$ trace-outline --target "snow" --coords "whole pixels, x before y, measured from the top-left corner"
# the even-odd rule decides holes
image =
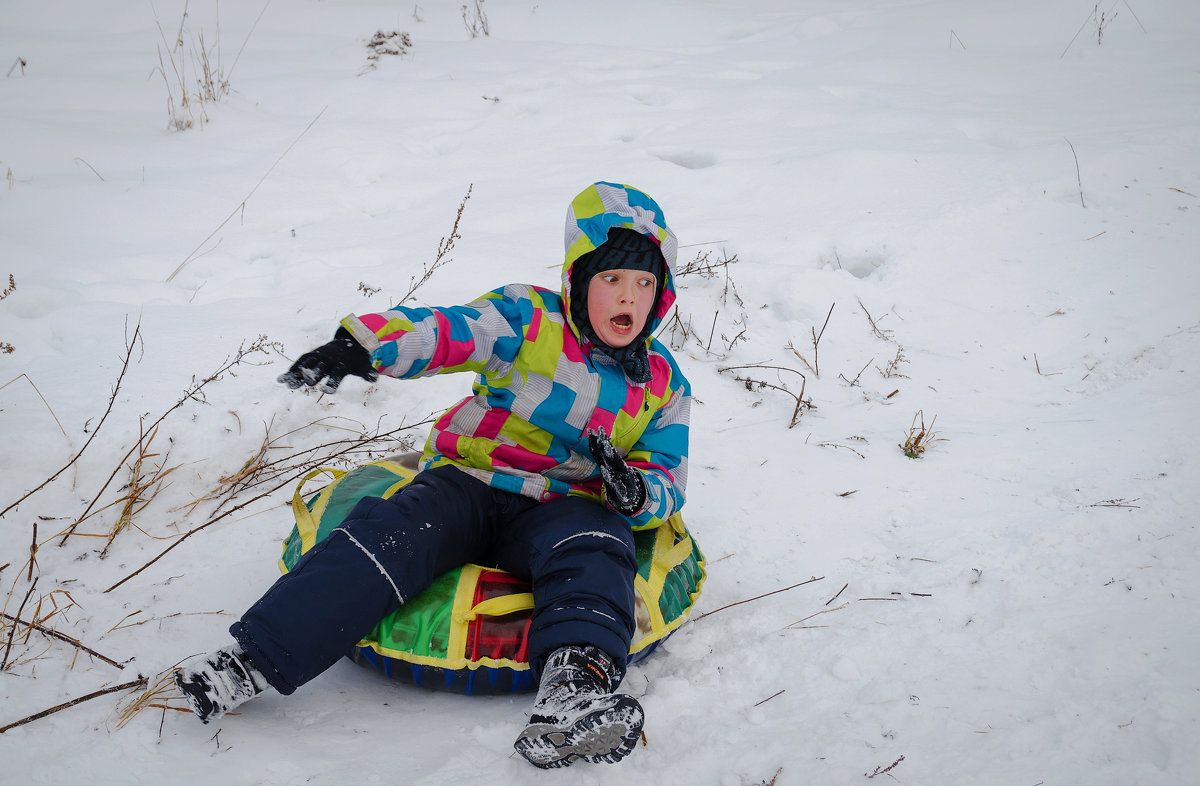
[[[556,286],[566,202],[594,179],[632,183],[659,199],[681,241],[680,261],[737,259],[712,277],[684,276],[673,344],[696,392],[687,521],[711,562],[694,618],[625,680],[647,709],[646,742],[625,763],[541,773],[511,754],[529,697],[461,697],[398,685],[346,660],[290,697],[266,696],[211,728],[182,713],[147,709],[119,728],[120,694],[106,695],[0,734],[0,781],[61,784],[86,772],[94,783],[648,783],[1175,784],[1195,779],[1200,708],[1200,536],[1197,531],[1200,190],[1200,7],[1189,0],[957,3],[950,0],[709,0],[583,4],[486,0],[490,36],[469,37],[458,2],[291,1],[263,5],[127,0],[91,5],[9,0],[0,46],[0,283],[18,285],[0,304],[0,428],[0,507],[36,488],[82,448],[105,411],[135,326],[141,333],[108,419],[79,461],[3,518],[2,611],[14,616],[30,588],[28,555],[37,525],[36,585],[22,617],[70,606],[44,623],[122,664],[123,670],[21,627],[0,680],[0,726],[226,643],[226,628],[276,577],[279,542],[291,527],[291,484],[200,531],[113,591],[105,592],[215,513],[216,501],[187,507],[256,454],[267,428],[292,450],[425,417],[458,399],[470,381],[456,375],[410,383],[348,381],[334,397],[291,392],[273,380],[295,356],[328,338],[340,316],[387,307],[433,259],[469,189],[451,261],[416,291],[418,302],[454,305],[510,281]],[[180,466],[102,559],[103,539],[54,537],[81,516],[147,425],[172,407],[187,388],[262,334],[279,347],[247,359],[162,420],[150,465]],[[201,36],[229,79],[230,95],[195,109],[192,129],[172,131],[160,59],[181,26],[190,81]],[[921,416],[942,439],[912,460],[898,446]],[[375,31],[409,33],[407,53],[367,59]],[[797,399],[785,391],[737,382],[740,375],[803,394],[812,404],[789,429]],[[104,533],[118,520],[115,506],[80,524],[79,532]],[[129,473],[123,469],[96,508],[117,499]]]

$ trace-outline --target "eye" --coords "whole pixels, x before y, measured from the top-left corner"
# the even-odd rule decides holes
[[[655,280],[647,277],[639,280],[639,285],[645,288],[653,287],[655,284]]]

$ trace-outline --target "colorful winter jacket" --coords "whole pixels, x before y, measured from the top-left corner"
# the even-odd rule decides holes
[[[446,411],[433,426],[422,457],[421,469],[451,464],[493,486],[545,501],[569,494],[603,500],[603,485],[588,449],[587,431],[602,428],[630,465],[643,473],[648,492],[644,507],[627,517],[635,530],[656,527],[683,506],[687,476],[691,387],[667,349],[655,339],[647,339],[652,378],[642,385],[630,381],[619,364],[584,340],[570,316],[571,268],[577,259],[606,240],[609,227],[622,226],[641,232],[659,244],[668,267],[660,300],[649,320],[658,326],[675,300],[674,277],[677,243],[658,205],[646,194],[629,186],[600,182],[588,187],[574,199],[568,211],[561,294],[533,285],[513,284],[490,291],[467,305],[435,308],[396,307],[382,313],[346,317],[341,323],[371,352],[373,366],[381,373],[404,379],[458,371],[474,371],[473,394]]]

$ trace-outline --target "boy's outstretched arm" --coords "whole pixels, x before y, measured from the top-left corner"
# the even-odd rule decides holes
[[[285,373],[277,378],[293,390],[305,386],[314,387],[323,381],[319,390],[326,393],[335,393],[346,374],[358,376],[369,382],[375,382],[379,373],[373,368],[368,350],[352,337],[347,328],[339,327],[332,341],[302,355]]]

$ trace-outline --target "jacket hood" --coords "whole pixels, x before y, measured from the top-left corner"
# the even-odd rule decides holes
[[[571,272],[576,260],[605,242],[610,228],[619,226],[634,230],[646,236],[659,246],[665,263],[665,274],[660,296],[653,313],[648,318],[649,334],[655,331],[676,300],[674,281],[678,245],[676,235],[669,229],[660,206],[646,193],[632,186],[605,182],[596,182],[585,189],[572,200],[567,212],[565,234],[565,259],[562,270],[562,292],[565,313],[575,335],[582,340],[579,326],[571,319]]]

